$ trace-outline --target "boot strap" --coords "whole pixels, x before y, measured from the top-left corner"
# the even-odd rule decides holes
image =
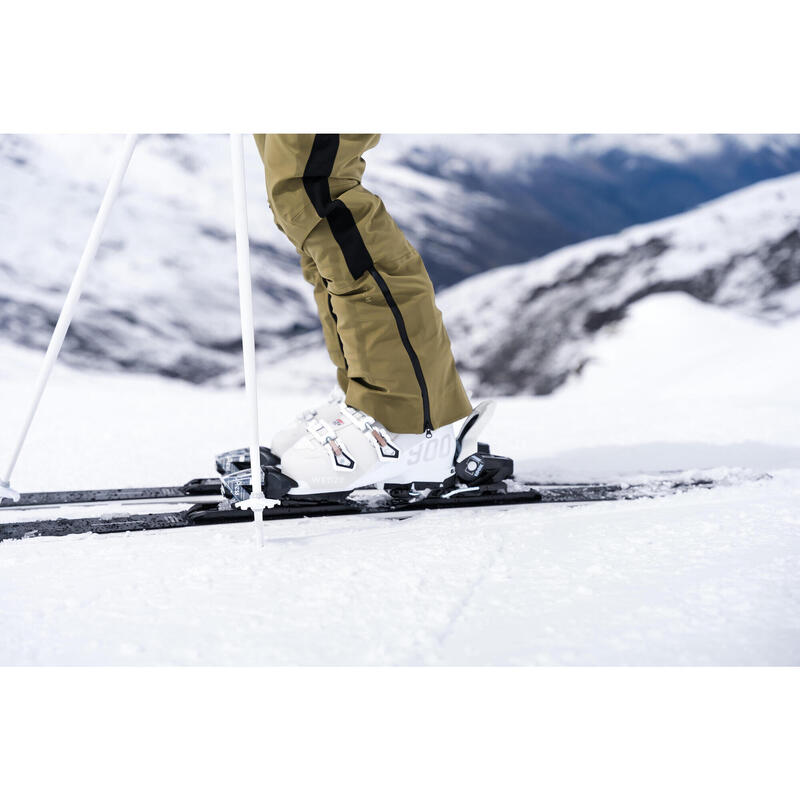
[[[306,424],[306,429],[312,436],[317,441],[327,449],[333,461],[334,468],[338,470],[345,470],[349,471],[354,469],[356,464],[355,460],[349,453],[334,431],[324,420],[318,418]]]
[[[399,459],[399,449],[394,443],[386,430],[377,424],[374,419],[365,413],[341,403],[339,407],[340,412],[366,436],[376,451],[381,461]]]

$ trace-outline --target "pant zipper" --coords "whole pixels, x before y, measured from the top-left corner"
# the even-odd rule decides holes
[[[368,270],[377,284],[394,316],[400,337],[411,362],[414,373],[419,386],[423,409],[423,426],[426,437],[431,439],[433,428],[430,415],[430,404],[428,390],[419,358],[412,345],[408,335],[404,320],[387,284],[383,278],[374,267],[370,267]]]

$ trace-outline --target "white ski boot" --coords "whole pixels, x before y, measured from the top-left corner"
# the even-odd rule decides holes
[[[290,495],[338,494],[372,486],[389,490],[416,492],[443,487],[455,483],[459,457],[470,456],[477,448],[477,435],[491,416],[493,404],[483,403],[465,420],[457,438],[451,424],[422,434],[393,434],[366,414],[341,402],[335,418],[327,420],[318,415],[306,424],[306,434],[297,440],[282,456],[281,473],[296,482],[297,486],[289,490]]]

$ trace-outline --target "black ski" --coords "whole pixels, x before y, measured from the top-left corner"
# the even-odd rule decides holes
[[[624,486],[613,484],[581,484],[535,487],[529,486],[515,487],[508,491],[481,489],[452,494],[448,497],[439,496],[415,499],[396,499],[382,493],[364,500],[284,500],[281,505],[264,510],[264,520],[271,521],[344,515],[406,514],[415,512],[453,508],[473,508],[538,503],[580,503],[634,499],[668,495],[698,486],[709,487],[713,482],[704,480],[695,483],[666,481],[638,486]],[[78,519],[65,518],[0,524],[0,540],[48,536],[61,536],[76,533],[105,533],[173,529],[252,521],[252,512],[238,509],[196,505],[184,511],[149,514],[110,514]]]
[[[163,500],[167,501],[184,499],[188,502],[199,502],[198,498],[204,495],[209,497],[208,502],[218,502],[220,491],[220,479],[215,477],[193,479],[182,485],[150,487],[55,491],[22,493],[19,500],[15,502],[8,499],[0,499],[0,507],[21,510],[28,508],[49,506],[95,504],[118,502],[156,501]]]

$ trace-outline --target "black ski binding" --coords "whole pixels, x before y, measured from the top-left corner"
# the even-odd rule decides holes
[[[221,481],[223,495],[234,504],[248,500],[252,492],[252,472],[250,468],[222,474]],[[297,482],[273,466],[262,467],[262,483],[264,495],[268,498],[275,499],[280,499],[285,497],[291,489],[297,486]]]
[[[477,452],[455,463],[456,477],[467,486],[485,486],[493,484],[499,484],[506,479],[512,477],[514,468],[513,459],[492,454],[487,444],[479,442],[477,446]]]
[[[215,459],[217,473],[223,476],[227,474],[250,469],[251,465],[250,454],[249,448],[238,448],[217,455]],[[260,456],[262,468],[270,466],[276,466],[280,464],[280,458],[272,452],[270,448],[266,446],[260,446]]]

